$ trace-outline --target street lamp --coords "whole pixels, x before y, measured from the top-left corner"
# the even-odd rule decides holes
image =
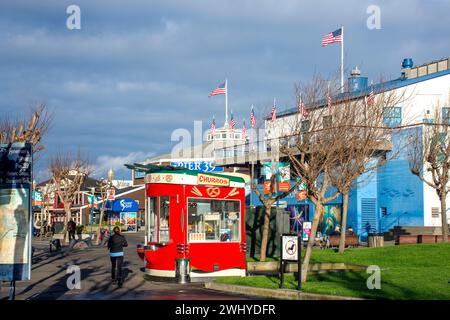
[[[112,168],[108,171],[108,186],[110,190],[112,187],[112,183],[114,175]],[[111,234],[111,220],[110,213],[108,210],[108,235],[110,238]],[[112,208],[112,201],[111,203],[111,210]],[[111,201],[113,200],[109,200],[107,201]],[[106,205],[106,202],[105,203]]]
[[[92,193],[91,202],[90,219],[90,223],[91,225],[94,223],[93,219],[94,221],[94,216],[93,211],[94,213],[95,196],[95,187],[91,187],[91,195]]]

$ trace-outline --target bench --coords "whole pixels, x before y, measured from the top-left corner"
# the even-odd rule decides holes
[[[358,238],[356,235],[352,234],[347,234],[346,236],[345,243],[345,247],[354,247],[358,246],[359,243]],[[330,247],[339,247],[340,235],[335,234],[337,235],[330,235],[329,238],[329,243]]]

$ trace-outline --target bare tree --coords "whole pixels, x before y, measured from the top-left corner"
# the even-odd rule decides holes
[[[5,117],[0,121],[0,143],[6,143],[25,142],[33,144],[33,153],[35,154],[44,149],[45,146],[41,143],[42,138],[49,128],[52,122],[53,116],[49,111],[46,104],[42,103],[31,108],[31,115],[27,118],[19,120],[11,120],[11,118]]]
[[[442,109],[438,103],[432,110],[432,118],[430,122],[417,127],[416,134],[410,137],[411,143],[409,150],[409,161],[411,172],[415,175],[427,185],[434,189],[440,200],[441,210],[442,242],[448,242],[448,228],[446,198],[449,192],[450,166],[450,122],[448,116],[444,117]]]
[[[68,222],[71,217],[71,212],[72,206],[77,197],[84,182],[91,172],[91,169],[87,158],[81,155],[79,150],[75,156],[69,153],[57,153],[50,158],[50,167],[49,169],[51,178],[53,182],[56,194],[64,205],[65,216],[64,221],[65,239],[64,237],[65,242],[68,242],[68,236],[66,228]]]
[[[48,207],[52,197],[53,196],[55,195],[55,189],[53,184],[49,183],[45,185],[38,189],[41,193],[42,195],[42,204],[40,216],[41,222],[43,221],[44,217],[48,212]],[[42,222],[41,225],[40,234],[40,238],[42,241],[43,234],[44,236],[43,231]]]
[[[347,225],[348,202],[350,189],[369,180],[377,168],[385,164],[389,160],[395,158],[398,152],[391,152],[388,157],[386,151],[391,151],[391,139],[392,129],[383,123],[386,107],[394,106],[404,101],[404,91],[386,91],[379,85],[373,95],[361,96],[355,99],[351,94],[347,94],[340,99],[331,113],[335,129],[331,133],[339,135],[332,140],[336,145],[337,155],[328,172],[331,182],[343,196],[343,205],[341,225],[341,232],[338,252],[343,253],[345,249],[345,244]],[[357,181],[363,175],[365,175],[364,181]]]
[[[102,226],[105,209],[107,201],[107,191],[110,187],[110,183],[106,180],[102,180],[97,182],[97,185],[100,191],[102,204],[100,212],[99,223],[97,234],[96,245],[99,245],[101,240],[102,232]]]
[[[290,128],[291,135],[281,143],[281,152],[287,156],[291,163],[294,172],[307,187],[307,196],[313,203],[315,207],[315,212],[310,236],[304,258],[302,277],[302,282],[306,281],[309,264],[318,226],[323,214],[323,205],[339,196],[338,192],[328,194],[330,184],[329,171],[331,167],[336,161],[339,145],[336,140],[339,139],[339,134],[334,132],[337,129],[331,126],[329,108],[323,108],[324,101],[323,97],[326,97],[330,90],[330,82],[322,78],[316,74],[312,82],[304,84],[300,84],[296,88],[299,103],[305,103],[308,111],[308,115],[300,114],[294,115],[287,121]]]

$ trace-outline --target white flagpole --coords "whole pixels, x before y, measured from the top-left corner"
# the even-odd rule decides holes
[[[225,127],[227,126],[228,122],[227,100],[228,93],[227,80],[226,78],[225,85],[225,107],[226,111],[225,109],[226,114],[225,121]]]
[[[344,26],[341,26],[341,34],[342,38],[341,47],[341,93],[345,92],[344,91]]]

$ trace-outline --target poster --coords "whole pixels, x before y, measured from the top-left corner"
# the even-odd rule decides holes
[[[32,160],[31,145],[23,143],[15,143],[13,144],[1,144],[0,147],[0,280],[4,281],[23,280],[29,280],[31,271],[31,248],[32,212],[31,207],[32,195],[31,190],[32,170]]]
[[[29,224],[30,220],[29,211],[29,205],[30,201],[29,196],[29,190],[24,188],[2,188],[0,191],[0,264],[25,264],[29,263],[29,247],[28,243],[29,237]]]
[[[137,232],[137,213],[135,212],[121,212],[120,215],[120,222],[126,226],[127,226],[127,231],[132,232]]]
[[[304,221],[306,222],[303,222],[303,229],[302,240],[304,241],[308,241],[311,234],[312,224],[312,223],[308,221]]]

